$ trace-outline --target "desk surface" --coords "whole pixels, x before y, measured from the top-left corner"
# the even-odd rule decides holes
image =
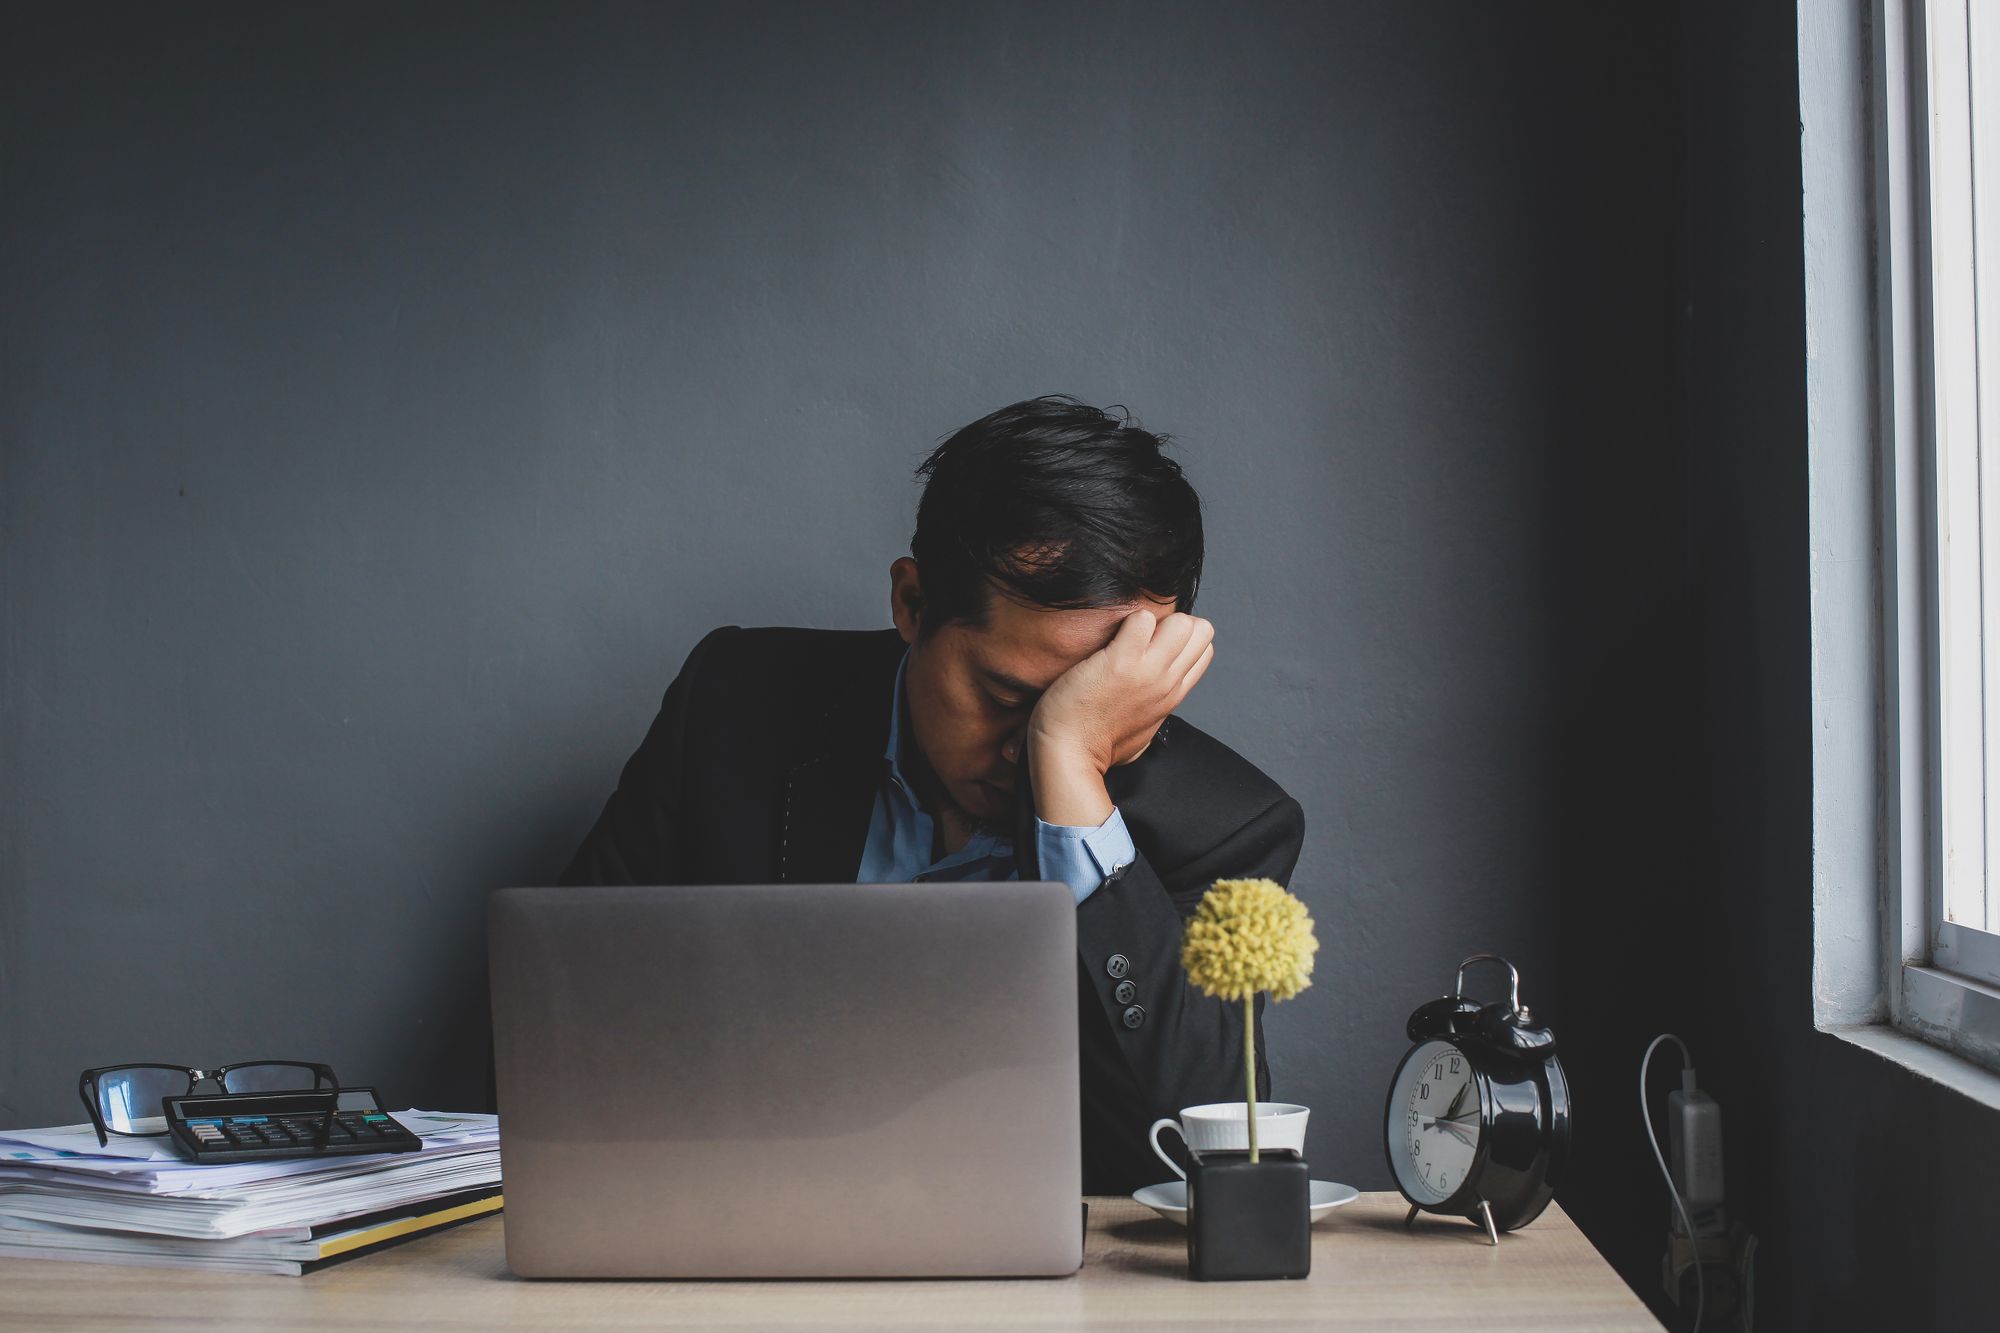
[[[1659,1329],[1657,1322],[1557,1206],[1495,1248],[1470,1224],[1423,1216],[1406,1231],[1400,1195],[1370,1193],[1315,1224],[1313,1270],[1307,1280],[1205,1284],[1186,1279],[1184,1231],[1124,1197],[1091,1198],[1085,1265],[1075,1277],[1047,1280],[780,1282],[532,1282],[511,1278],[503,1262],[503,1217],[482,1220],[298,1278],[234,1275],[50,1261],[0,1260],[0,1327],[101,1327],[145,1318],[203,1328],[336,1328],[795,1327],[1087,1327],[1430,1328],[1453,1324],[1494,1329]]]

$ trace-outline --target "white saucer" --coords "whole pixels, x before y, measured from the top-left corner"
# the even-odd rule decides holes
[[[1187,1189],[1185,1181],[1176,1180],[1144,1187],[1130,1197],[1169,1220],[1185,1225],[1187,1220]],[[1309,1211],[1311,1220],[1316,1222],[1333,1209],[1359,1198],[1359,1192],[1351,1186],[1312,1179],[1309,1183]]]

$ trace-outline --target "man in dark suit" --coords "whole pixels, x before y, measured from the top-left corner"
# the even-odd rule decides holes
[[[1264,877],[1287,883],[1303,845],[1303,811],[1279,786],[1220,742],[1171,714],[1213,660],[1212,626],[1191,614],[1204,551],[1199,501],[1157,435],[1063,396],[1008,406],[952,435],[918,469],[927,478],[910,555],[890,566],[893,630],[716,629],[696,645],[562,880],[563,884],[802,883],[1051,878],[1077,894],[1084,1192],[1130,1192],[1162,1174],[1146,1143],[1150,1123],[1187,1105],[1244,1097],[1241,1012],[1192,988],[1179,962],[1183,923],[1215,878]],[[1260,1099],[1270,1091],[1260,1027],[1256,1070]]]

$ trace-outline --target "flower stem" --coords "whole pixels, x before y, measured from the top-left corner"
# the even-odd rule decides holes
[[[1260,1161],[1257,1134],[1257,1108],[1254,1051],[1255,1032],[1254,1025],[1254,995],[1244,998],[1244,1052],[1246,1087],[1246,1103],[1248,1115],[1248,1161],[1254,1165]]]

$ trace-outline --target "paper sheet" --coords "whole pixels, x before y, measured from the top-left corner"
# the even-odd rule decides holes
[[[202,1165],[179,1158],[167,1140],[115,1137],[103,1148],[88,1124],[0,1132],[0,1215],[32,1221],[195,1238],[237,1236],[271,1228],[313,1225],[461,1189],[499,1182],[498,1117],[481,1114],[410,1110],[392,1113],[424,1141],[421,1151],[397,1154],[350,1154]]]

